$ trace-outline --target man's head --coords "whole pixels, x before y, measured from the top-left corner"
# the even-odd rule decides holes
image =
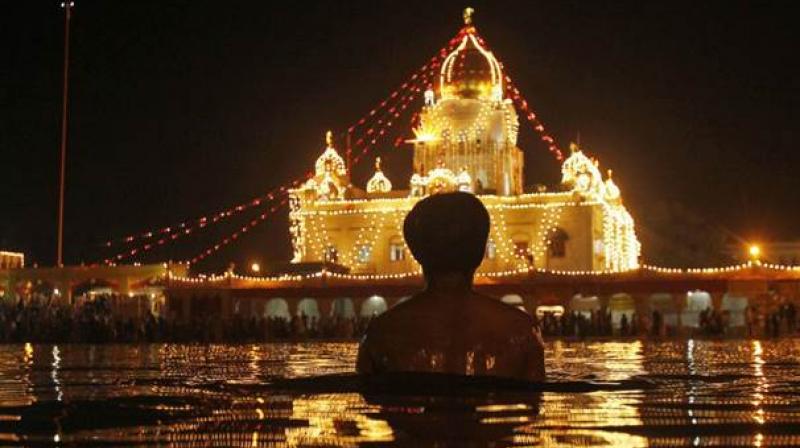
[[[404,225],[404,237],[414,257],[422,266],[426,276],[457,272],[471,276],[480,264],[484,256],[489,230],[490,220],[488,212],[481,202],[473,195],[468,193],[457,192],[433,195],[417,203],[405,218]]]

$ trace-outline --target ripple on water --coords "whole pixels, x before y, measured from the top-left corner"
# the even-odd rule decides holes
[[[777,341],[549,342],[546,352],[550,381],[569,382],[590,380],[622,382],[631,386],[579,392],[557,387],[538,392],[462,397],[405,396],[388,398],[346,390],[278,390],[263,386],[273,380],[352,372],[357,346],[353,343],[206,345],[0,345],[0,445],[61,442],[81,444],[145,444],[241,446],[356,446],[372,442],[398,442],[405,445],[494,446],[761,446],[800,444],[800,341],[786,339]],[[644,381],[652,387],[638,387]]]

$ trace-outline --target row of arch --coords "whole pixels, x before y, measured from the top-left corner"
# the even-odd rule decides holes
[[[643,308],[650,312],[657,311],[661,314],[665,325],[670,326],[680,326],[698,328],[700,324],[700,314],[705,310],[714,308],[711,294],[705,291],[688,291],[684,303],[676,303],[673,294],[667,293],[655,293],[648,296],[644,307],[637,306],[632,295],[625,293],[618,293],[609,297],[605,307],[611,313],[612,325],[618,329],[624,315],[629,321],[634,313],[640,312]],[[566,308],[561,305],[546,305],[538,306],[535,311],[540,317],[545,313],[563,314],[567,310],[589,315],[593,312],[602,311],[604,305],[598,296],[584,296],[577,294],[570,299]],[[723,296],[718,310],[729,314],[729,325],[735,327],[745,326],[746,322],[745,315],[749,302],[747,297],[727,293]],[[502,302],[525,309],[522,297],[516,294],[509,294],[502,298]]]
[[[559,305],[542,305],[533,310],[527,310],[523,298],[515,293],[503,296],[501,300],[505,303],[530,312],[534,312],[540,316],[547,312],[561,314],[566,311],[582,313],[588,315],[604,308],[610,312],[613,326],[618,328],[624,315],[630,320],[635,312],[640,312],[643,308],[650,312],[657,311],[662,315],[664,323],[671,326],[700,327],[699,317],[701,312],[714,307],[710,293],[704,291],[692,291],[687,293],[683,303],[676,303],[672,293],[656,293],[648,296],[644,307],[638,306],[631,295],[626,293],[618,293],[610,296],[604,304],[597,296],[574,295],[568,302],[566,307]],[[337,298],[331,303],[330,317],[353,318],[358,317],[367,318],[376,316],[386,311],[389,306],[386,299],[376,294],[362,301],[359,308],[351,298]],[[745,312],[748,305],[747,297],[725,294],[722,298],[719,310],[730,313],[730,326],[745,326]],[[282,298],[272,298],[266,302],[263,310],[264,318],[276,317],[287,319],[292,317],[289,302]],[[303,298],[296,305],[294,315],[303,315],[313,319],[322,317],[317,300],[313,298]],[[402,298],[397,303],[406,299]]]
[[[364,318],[373,317],[383,313],[388,309],[388,303],[382,296],[374,295],[363,301],[357,314],[355,304],[353,300],[349,298],[338,298],[333,301],[330,313],[332,317],[349,318],[362,317]],[[266,302],[264,309],[264,317],[269,318],[274,318],[291,319],[292,315],[288,301],[282,298],[272,298]],[[322,316],[316,299],[310,298],[304,298],[297,303],[295,314],[318,319]]]

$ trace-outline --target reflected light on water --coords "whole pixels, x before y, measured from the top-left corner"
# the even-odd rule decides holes
[[[352,372],[358,345],[350,343],[259,344],[236,345],[166,345],[52,346],[25,344],[0,346],[0,444],[91,444],[195,446],[199,445],[292,447],[297,446],[354,446],[395,443],[406,446],[653,446],[763,446],[800,444],[800,344],[797,340],[715,341],[697,339],[688,341],[640,342],[552,342],[545,348],[550,382],[611,382],[618,387],[599,387],[585,393],[567,388],[545,392],[474,397],[371,397],[349,390],[322,392],[296,390],[279,392],[263,386],[274,379]]]

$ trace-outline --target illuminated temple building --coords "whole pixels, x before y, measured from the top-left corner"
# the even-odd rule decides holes
[[[443,61],[437,81],[425,93],[413,144],[413,175],[408,179],[389,179],[381,170],[380,159],[376,159],[375,172],[363,188],[352,184],[347,165],[328,132],[326,147],[316,162],[313,177],[291,192],[290,230],[296,263],[328,262],[345,266],[352,274],[401,274],[418,272],[419,268],[403,242],[402,225],[404,217],[417,201],[428,195],[453,191],[471,192],[478,196],[490,213],[492,225],[484,262],[478,270],[484,273],[524,272],[533,270],[594,272],[631,270],[639,266],[640,245],[635,232],[633,219],[623,204],[620,190],[612,179],[610,170],[604,179],[597,160],[589,157],[575,144],[571,145],[571,154],[561,163],[561,187],[556,191],[524,192],[524,154],[517,144],[519,119],[511,99],[506,98],[502,66],[481,41],[467,16],[467,25],[457,46]]]

